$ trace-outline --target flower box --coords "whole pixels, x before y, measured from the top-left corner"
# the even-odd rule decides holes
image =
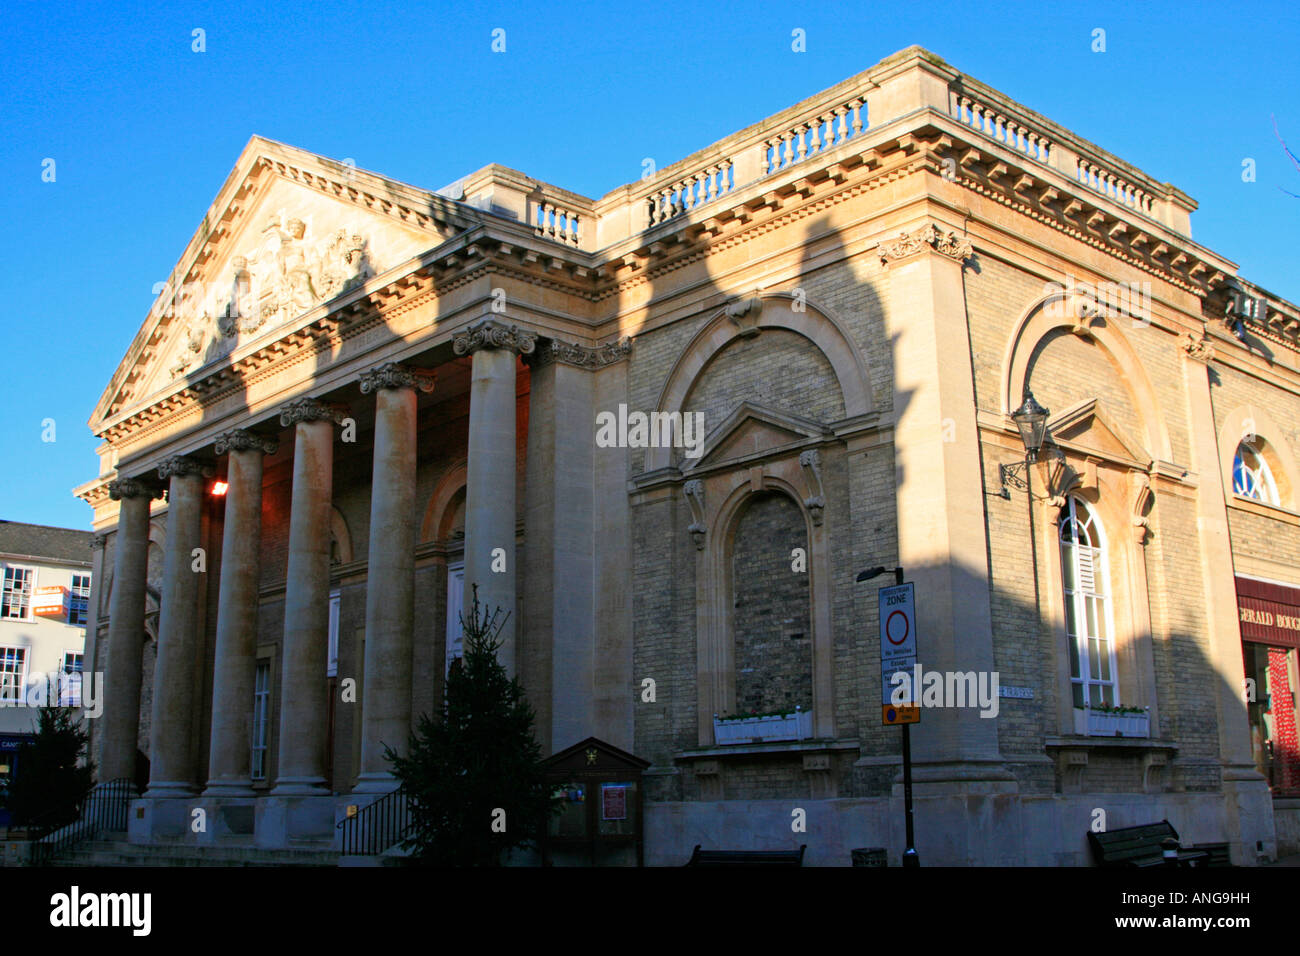
[[[1137,713],[1121,713],[1080,708],[1074,708],[1075,732],[1079,735],[1109,737],[1146,738],[1150,736],[1149,729],[1149,714],[1145,712]]]
[[[777,715],[732,719],[714,718],[715,744],[728,745],[808,739],[812,737],[812,715],[810,711],[799,710],[794,713],[783,716]]]

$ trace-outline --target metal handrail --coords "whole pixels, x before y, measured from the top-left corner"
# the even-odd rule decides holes
[[[412,803],[403,785],[339,822],[335,827],[343,831],[341,855],[362,855],[373,856],[381,854],[402,840],[412,823]]]
[[[96,784],[79,800],[77,819],[67,824],[46,829],[33,843],[33,865],[46,865],[58,854],[65,852],[77,843],[90,838],[103,831],[122,832],[127,830],[130,801],[133,795],[133,782],[126,777]]]

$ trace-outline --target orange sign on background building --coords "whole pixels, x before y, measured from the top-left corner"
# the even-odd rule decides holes
[[[69,608],[69,589],[62,586],[39,587],[34,597],[32,609],[34,615],[48,617],[67,617]]]

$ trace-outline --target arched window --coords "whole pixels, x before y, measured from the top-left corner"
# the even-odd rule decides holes
[[[1276,506],[1280,503],[1275,482],[1268,464],[1262,455],[1248,442],[1242,442],[1238,445],[1233,465],[1233,490],[1235,494]]]
[[[1085,502],[1070,495],[1061,518],[1059,528],[1063,577],[1066,632],[1069,649],[1074,707],[1079,708],[1119,704],[1113,633],[1110,616],[1107,563],[1104,536],[1100,523]]]

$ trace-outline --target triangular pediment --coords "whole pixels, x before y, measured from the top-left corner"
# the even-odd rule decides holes
[[[685,472],[694,471],[824,439],[831,431],[820,423],[785,412],[746,401],[742,403],[707,435],[698,460],[688,460],[683,463]]]
[[[1137,440],[1109,419],[1098,400],[1094,398],[1080,402],[1049,418],[1048,423],[1048,434],[1059,444],[1067,444],[1083,450],[1094,452],[1103,457],[1148,465],[1152,458]]]
[[[473,224],[457,202],[302,150],[256,137],[251,139],[166,283],[161,283],[156,301],[100,400],[91,421],[92,427],[128,408],[183,387],[198,371],[219,366],[226,356],[250,342],[286,333],[301,317],[440,244]]]

